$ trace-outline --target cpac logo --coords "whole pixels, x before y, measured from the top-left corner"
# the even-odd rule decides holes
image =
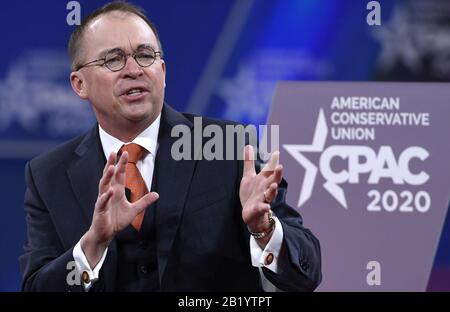
[[[328,129],[323,111],[321,108],[319,115],[314,134],[312,145],[293,145],[287,144],[282,147],[305,168],[305,173],[297,207],[301,207],[311,196],[318,170],[317,166],[303,155],[303,153],[314,152],[321,152],[319,166],[320,172],[326,181],[323,186],[344,208],[348,208],[347,202],[344,190],[339,185],[344,183],[357,184],[362,180],[360,174],[368,174],[367,184],[377,184],[381,178],[391,179],[394,184],[399,185],[407,184],[410,185],[422,185],[428,181],[429,175],[423,171],[416,173],[411,172],[410,167],[410,163],[412,159],[418,159],[423,162],[429,155],[428,151],[421,147],[417,146],[412,146],[407,148],[396,158],[390,146],[380,146],[378,152],[374,151],[371,147],[360,145],[333,145],[325,148],[325,144],[328,133]],[[330,163],[336,158],[346,161],[347,168],[343,169],[338,172],[334,171]]]

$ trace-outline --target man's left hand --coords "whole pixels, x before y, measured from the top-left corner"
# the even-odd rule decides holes
[[[268,215],[270,208],[270,204],[277,195],[278,185],[281,182],[283,167],[278,164],[279,158],[279,152],[277,151],[272,154],[269,160],[262,169],[260,173],[256,174],[254,156],[254,151],[252,145],[246,145],[244,152],[244,161],[243,176],[240,185],[240,199],[242,207],[242,217],[250,232],[254,233],[265,232],[269,232],[271,228]],[[262,239],[262,245],[265,246],[269,240],[272,233]]]

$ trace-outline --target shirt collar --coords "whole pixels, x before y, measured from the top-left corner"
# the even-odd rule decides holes
[[[114,137],[109,134],[99,125],[99,133],[101,144],[106,158],[107,160],[111,152],[118,153],[120,149],[124,144],[135,143],[139,145],[144,148],[154,156],[156,155],[157,143],[158,136],[160,124],[161,112],[153,123],[142,132],[131,142],[124,142]]]

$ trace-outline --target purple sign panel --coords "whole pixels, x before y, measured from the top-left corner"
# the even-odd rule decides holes
[[[277,88],[268,124],[280,124],[280,161],[284,166],[285,177],[289,183],[288,201],[298,209],[304,218],[305,226],[311,229],[320,239],[322,252],[323,281],[318,290],[325,291],[424,291],[427,285],[450,197],[450,141],[446,139],[450,134],[450,89],[448,84],[438,83],[356,83],[312,82],[280,82]]]

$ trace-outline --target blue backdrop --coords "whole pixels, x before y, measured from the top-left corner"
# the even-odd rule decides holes
[[[265,123],[276,82],[280,80],[417,81],[448,81],[450,72],[449,43],[449,5],[443,0],[417,1],[381,1],[381,26],[369,26],[366,21],[368,0],[223,0],[219,1],[197,0],[180,0],[148,1],[136,0],[135,3],[143,7],[158,29],[166,56],[167,72],[166,101],[177,109],[210,116],[260,124]],[[0,291],[15,291],[20,289],[20,274],[17,258],[21,253],[26,231],[22,204],[25,187],[23,174],[26,161],[57,144],[84,131],[92,125],[94,119],[88,103],[80,101],[71,90],[69,82],[69,63],[66,51],[67,41],[74,27],[67,24],[67,1],[35,1],[24,2],[14,1],[2,3],[0,23],[2,42],[0,69],[0,187],[2,200],[0,278]],[[446,222],[437,253],[429,290],[450,290],[450,252],[447,247],[450,243],[450,222]],[[82,17],[107,1],[79,1]]]

